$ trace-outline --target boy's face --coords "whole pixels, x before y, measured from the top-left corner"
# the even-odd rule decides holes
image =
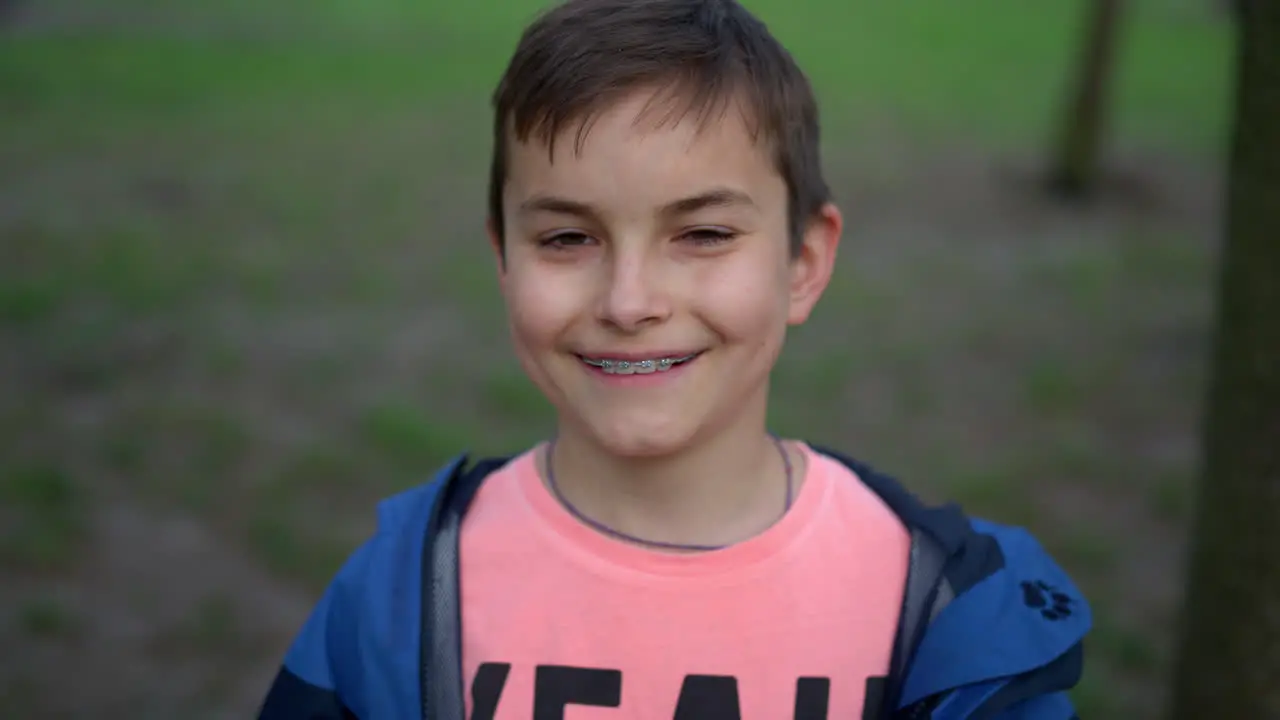
[[[580,433],[617,456],[670,454],[735,422],[760,422],[765,409],[769,374],[782,347],[787,325],[804,322],[829,280],[841,227],[840,214],[829,205],[811,222],[798,258],[789,254],[786,188],[763,143],[754,143],[736,107],[700,129],[695,114],[676,124],[655,125],[663,109],[641,116],[652,94],[638,93],[596,117],[576,152],[576,125],[556,139],[553,156],[542,143],[511,143],[503,202],[506,223],[505,260],[499,269],[515,348],[525,370],[558,409],[563,432]]]

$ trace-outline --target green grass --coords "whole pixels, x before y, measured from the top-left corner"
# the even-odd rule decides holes
[[[157,126],[211,116],[221,118],[323,108],[334,113],[354,106],[369,114],[475,95],[494,82],[523,23],[545,3],[516,0],[483,11],[451,2],[407,3],[397,1],[306,3],[275,2],[271,10],[227,10],[221,26],[253,25],[255,14],[272,19],[251,40],[231,42],[215,18],[204,32],[186,38],[159,33],[86,33],[54,39],[17,37],[0,49],[0,73],[28,118],[47,121],[51,111],[61,122],[43,131],[97,135],[101,124],[139,120]],[[884,115],[932,130],[983,132],[990,138],[1040,139],[1059,100],[1084,3],[1050,0],[1031,5],[1010,0],[986,0],[960,5],[942,2],[895,3],[761,0],[747,3],[769,23],[812,75],[830,114],[840,122],[865,113]],[[1114,123],[1120,135],[1215,148],[1222,128],[1228,31],[1223,27],[1188,21],[1169,2],[1138,2],[1125,28]],[[73,112],[90,107],[98,114],[96,123],[76,123]],[[291,12],[304,17],[300,32],[280,27]]]
[[[1186,522],[1189,518],[1193,497],[1193,489],[1189,478],[1194,468],[1188,468],[1183,471],[1172,473],[1157,474],[1150,490],[1150,503],[1154,514],[1170,522]]]
[[[1034,527],[1040,525],[1034,501],[1033,487],[1028,482],[1030,475],[1020,463],[1011,462],[1002,467],[990,464],[979,469],[962,469],[954,466],[947,474],[948,481],[945,490],[946,495],[964,503],[968,512],[983,517],[998,518],[1004,522]]]
[[[86,509],[79,489],[65,472],[54,466],[18,466],[0,468],[0,512],[6,519],[0,532],[0,562],[5,566],[38,571],[53,571],[65,568],[75,561],[86,532]]]
[[[495,373],[484,380],[481,402],[487,412],[499,417],[508,418],[516,422],[526,422],[547,425],[551,418],[549,405],[546,399],[523,373],[510,372],[508,373]]]
[[[493,264],[482,226],[488,126],[485,99],[536,0],[483,3],[394,0],[235,0],[204,6],[124,0],[108,8],[62,0],[53,8],[91,10],[99,19],[59,30],[18,30],[0,38],[0,367],[11,382],[0,396],[0,571],[71,575],[86,558],[94,488],[193,514],[278,577],[315,593],[372,526],[375,500],[420,481],[453,454],[519,451],[549,432],[552,412],[509,355]],[[1129,532],[1177,532],[1190,509],[1190,463],[1158,449],[1194,441],[1214,247],[1177,187],[1202,188],[1224,136],[1230,32],[1172,1],[1136,1],[1124,31],[1112,125],[1114,150],[1162,160],[1142,180],[1167,195],[1139,209],[1120,202],[1077,216],[1023,199],[1008,206],[979,192],[989,175],[977,162],[1035,164],[1045,157],[1085,4],[1074,0],[885,3],[865,0],[750,1],[809,71],[823,103],[828,168],[842,197],[854,187],[838,278],[810,325],[794,332],[775,375],[771,424],[780,431],[849,450],[901,475],[928,497],[955,497],[977,514],[1031,526],[1093,596],[1133,594],[1127,539],[1042,502],[1042,489],[1072,482],[1099,499],[1138,507]],[[1161,627],[1101,613],[1087,684],[1076,694],[1084,717],[1149,717],[1138,699],[1158,695]],[[239,632],[226,603],[216,598],[197,609],[172,642],[199,655],[225,654],[217,638]],[[54,641],[93,621],[39,600],[19,611],[16,623],[32,636]]]
[[[44,598],[29,601],[20,608],[18,621],[23,631],[35,638],[44,639],[65,637],[74,633],[78,625],[78,619],[60,603],[52,599]]]
[[[425,409],[413,404],[401,402],[388,402],[369,409],[360,422],[359,437],[375,452],[391,461],[408,467],[429,468],[441,463],[464,448],[463,437],[446,418],[429,415]]]

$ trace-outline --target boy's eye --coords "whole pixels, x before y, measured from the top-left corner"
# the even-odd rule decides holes
[[[698,228],[687,231],[680,235],[678,239],[700,246],[710,246],[727,242],[736,237],[736,233],[721,228]],[[566,249],[583,246],[594,243],[595,239],[585,233],[573,231],[565,231],[546,237],[539,241],[540,246],[555,249]]]
[[[680,238],[689,241],[696,245],[703,246],[714,245],[730,241],[735,237],[735,233],[724,229],[716,228],[698,228],[685,232]]]
[[[539,243],[541,246],[556,249],[565,249],[580,246],[592,242],[592,238],[584,233],[576,232],[563,232],[544,238]]]

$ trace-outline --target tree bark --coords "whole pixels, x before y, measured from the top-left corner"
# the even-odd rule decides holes
[[[1080,48],[1072,86],[1060,122],[1059,136],[1049,177],[1050,189],[1057,195],[1070,199],[1079,199],[1088,195],[1096,188],[1115,64],[1115,54],[1123,0],[1090,0],[1088,21]]]
[[[1219,276],[1217,328],[1205,420],[1202,471],[1183,622],[1171,698],[1171,717],[1177,720],[1203,720],[1207,718],[1280,718],[1280,1],[1245,0],[1239,4],[1239,42],[1234,131],[1229,167],[1226,238]]]

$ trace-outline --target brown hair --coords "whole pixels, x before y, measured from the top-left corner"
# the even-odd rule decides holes
[[[568,0],[544,13],[526,29],[492,97],[494,112],[494,141],[489,190],[489,217],[500,240],[505,233],[501,194],[506,177],[507,146],[511,137],[522,143],[533,137],[550,146],[573,123],[579,123],[576,144],[580,145],[593,117],[625,95],[647,86],[662,90],[664,99],[680,101],[674,120],[694,111],[702,124],[737,101],[744,107],[754,137],[768,143],[788,191],[788,221],[793,256],[798,252],[806,224],[831,197],[820,167],[818,109],[809,81],[789,54],[761,22],[735,0]]]

